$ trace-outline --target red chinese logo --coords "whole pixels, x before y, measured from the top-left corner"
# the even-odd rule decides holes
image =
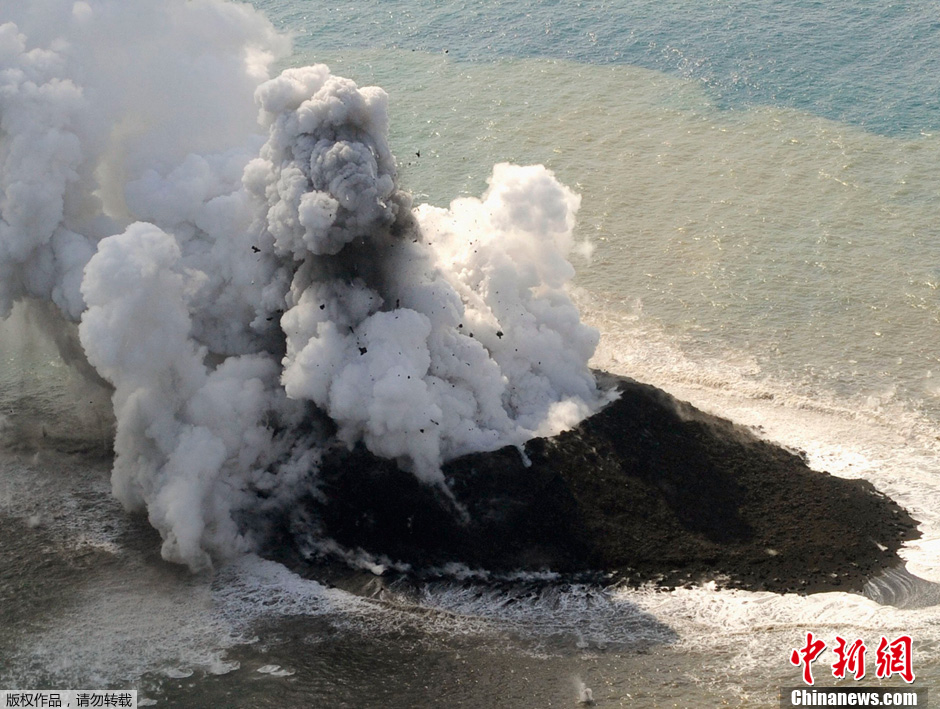
[[[915,678],[912,665],[912,638],[907,635],[902,635],[892,642],[888,642],[886,638],[882,636],[876,652],[876,676],[880,678],[888,678],[893,674],[897,674],[908,683],[912,683]]]
[[[847,670],[854,674],[855,680],[861,680],[865,675],[865,656],[866,648],[864,642],[860,639],[856,639],[846,651],[846,640],[836,635],[836,645],[834,649],[837,659],[832,668],[832,675],[837,678],[845,678]]]
[[[790,663],[796,666],[803,665],[803,679],[806,684],[813,685],[814,681],[811,667],[812,663],[825,648],[827,644],[820,640],[814,640],[814,636],[811,632],[807,632],[806,639],[806,644],[799,650],[795,649],[791,652]]]
[[[913,670],[913,641],[909,635],[903,635],[890,642],[883,635],[876,651],[876,676],[882,680],[896,674],[911,684],[915,678]],[[863,640],[857,638],[850,645],[847,640],[837,635],[834,648],[835,660],[832,665],[832,676],[838,679],[843,679],[848,675],[857,680],[864,679],[866,671],[866,647]],[[812,664],[826,648],[826,642],[814,637],[813,633],[807,631],[805,642],[801,648],[793,649],[790,656],[790,663],[795,666],[802,667],[803,681],[809,685],[813,685]]]

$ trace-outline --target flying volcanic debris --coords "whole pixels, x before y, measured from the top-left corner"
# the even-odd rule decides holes
[[[496,165],[482,199],[458,199],[447,209],[414,205],[396,183],[396,165],[388,141],[387,94],[332,75],[324,65],[288,69],[271,79],[268,67],[288,50],[286,42],[252,7],[218,0],[46,0],[38,3],[0,2],[0,313],[22,300],[52,301],[66,330],[76,322],[84,356],[111,388],[116,425],[112,490],[128,508],[144,508],[163,539],[163,557],[199,569],[258,542],[266,512],[315,487],[319,451],[334,437],[394,460],[429,484],[442,484],[441,463],[469,452],[490,450],[568,428],[600,406],[601,398],[587,364],[599,339],[596,331],[582,324],[565,287],[574,274],[568,255],[585,247],[572,237],[579,198],[542,166]]]

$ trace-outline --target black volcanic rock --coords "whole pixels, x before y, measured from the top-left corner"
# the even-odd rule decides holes
[[[343,547],[407,563],[418,576],[453,561],[497,573],[546,569],[565,574],[606,573],[630,583],[656,582],[667,586],[715,579],[725,586],[805,593],[828,590],[860,591],[866,580],[900,563],[897,552],[903,542],[919,536],[914,519],[866,481],[842,479],[809,469],[802,458],[724,419],[708,415],[654,387],[624,378],[598,375],[620,391],[620,398],[567,433],[529,441],[522,452],[512,447],[463,457],[446,464],[444,472],[452,497],[362,448],[335,447],[323,459],[319,494],[306,497],[280,541],[277,557],[297,559],[302,520],[316,520],[316,534],[336,541]]]

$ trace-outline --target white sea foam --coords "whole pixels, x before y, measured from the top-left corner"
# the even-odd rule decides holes
[[[501,110],[450,162],[423,163],[429,182],[458,184],[436,202],[481,183],[490,166],[474,171],[463,160],[476,153],[524,154],[518,135],[542,137],[536,152],[557,153],[571,178],[584,181],[586,222],[602,242],[598,260],[613,265],[584,281],[627,308],[588,307],[588,321],[606,334],[594,364],[652,382],[806,453],[811,465],[835,474],[870,479],[924,520],[924,536],[902,550],[913,572],[940,582],[936,423],[917,412],[893,380],[900,373],[936,408],[930,354],[936,350],[933,320],[936,140],[892,141],[781,109],[717,112],[695,85],[629,67],[589,67],[552,63],[507,63],[471,71],[403,51],[396,61],[425,62],[400,76],[437,78],[425,94],[441,131],[443,114],[463,122],[499,88]],[[151,305],[121,314],[122,296],[109,287],[106,257],[122,261],[177,317],[175,337],[161,338],[162,328],[139,327],[172,355],[139,380],[132,352],[96,343],[127,401],[154,402],[169,415],[135,421],[154,432],[141,459],[153,474],[184,477],[165,490],[126,467],[117,480],[150,500],[171,556],[199,566],[205,553],[240,545],[225,523],[233,511],[258,499],[214,489],[246,485],[268,494],[281,484],[263,475],[231,473],[269,440],[256,414],[268,393],[289,385],[325,401],[334,379],[308,381],[311,334],[328,339],[312,286],[293,290],[289,361],[264,364],[262,354],[278,318],[265,290],[278,268],[308,248],[328,254],[349,235],[331,231],[330,216],[339,198],[291,192],[290,179],[253,182],[286,197],[281,255],[252,257],[258,212],[242,182],[246,162],[258,155],[266,135],[257,131],[252,93],[284,46],[262,19],[244,7],[213,2],[0,2],[0,46],[4,143],[0,299],[47,298],[72,319],[83,313],[82,268],[108,236],[93,294],[128,327]],[[581,589],[569,589],[563,600],[482,591],[468,586],[431,589],[419,604],[439,611],[422,617],[444,633],[516,631],[567,638],[582,652],[628,639],[643,615],[676,632],[678,651],[706,659],[687,671],[695,683],[791,684],[795,675],[785,658],[802,633],[913,634],[920,647],[936,647],[936,609],[888,609],[860,596],[827,594],[806,598],[700,588],[663,592],[617,590],[586,610]],[[246,557],[211,582],[130,568],[126,579],[106,564],[101,592],[61,593],[58,611],[7,669],[28,678],[31,654],[64,679],[84,672],[111,679],[157,669],[235,668],[222,650],[247,639],[244,622],[271,615],[366,612],[361,601],[296,577],[277,565]],[[72,479],[78,495],[35,474],[46,452],[31,467],[3,468],[0,507],[38,538],[50,536],[68,549],[120,555],[125,519],[102,498],[100,481]],[[767,351],[789,350],[791,371],[816,346],[829,354],[815,369],[851,378],[858,395],[836,396],[826,389],[764,372]],[[491,219],[489,198],[441,211],[422,209],[444,244],[459,213]],[[501,258],[486,264],[469,247],[440,255],[495,289]],[[368,320],[370,287],[352,283],[323,286],[330,307],[343,303]],[[389,417],[368,415],[337,402],[335,410],[350,438],[371,436]],[[719,346],[712,358],[687,354],[675,323]],[[801,337],[803,290],[834,307],[813,308],[810,337]],[[708,338],[727,327],[754,342],[735,351]],[[414,446],[412,465],[433,479],[433,446]],[[233,408],[234,383],[247,376],[259,383]],[[362,345],[337,332],[332,345],[348,347],[355,363]],[[60,383],[47,362],[41,398]],[[19,436],[17,413],[4,411],[6,434]],[[219,358],[237,360],[240,370],[215,374]],[[377,174],[367,194],[386,195],[387,183]],[[183,471],[187,451],[199,462],[191,479]],[[460,439],[442,436],[440,450],[459,450]],[[135,432],[125,425],[128,455],[136,455]],[[570,213],[574,205],[569,193],[552,186]],[[915,255],[891,271],[898,249]],[[423,351],[399,364],[419,370]],[[425,322],[408,314],[413,332],[424,333]],[[555,240],[564,252],[571,234],[559,230]],[[232,441],[241,424],[254,440]],[[364,328],[383,347],[395,340]],[[304,483],[301,457],[290,481]],[[459,295],[467,282],[442,279]],[[119,631],[136,640],[132,645],[113,642]],[[31,440],[42,440],[42,423],[30,427]],[[88,646],[75,648],[71,641],[86,631]],[[286,273],[274,290],[292,291]],[[471,72],[479,82],[454,87]],[[577,95],[565,105],[557,88]],[[10,210],[14,194],[26,211]]]

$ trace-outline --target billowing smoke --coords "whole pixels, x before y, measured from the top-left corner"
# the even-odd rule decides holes
[[[565,288],[572,277],[573,223],[580,199],[540,166],[496,165],[483,199],[459,199],[447,209],[413,205],[396,183],[396,166],[388,142],[387,96],[378,87],[361,88],[319,66],[290,69],[270,80],[267,67],[287,49],[265,19],[246,6],[215,0],[44,0],[38,3],[0,0],[0,310],[26,297],[54,302],[65,319],[80,321],[79,334],[88,361],[112,387],[116,423],[113,493],[129,508],[144,508],[164,539],[163,555],[197,569],[255,543],[263,513],[315,487],[319,452],[331,436],[399,462],[429,484],[444,485],[441,463],[467,452],[492,450],[568,428],[596,408],[601,398],[588,367],[598,333],[582,324]]]

